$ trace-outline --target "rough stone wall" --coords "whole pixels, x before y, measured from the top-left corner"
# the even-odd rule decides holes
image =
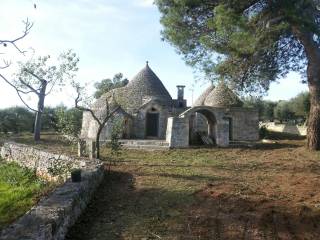
[[[233,132],[233,140],[236,141],[255,141],[259,140],[259,118],[258,113],[259,112],[254,109],[244,108],[231,108],[230,110],[230,114],[227,114],[232,118]]]
[[[269,122],[267,123],[263,123],[262,126],[265,126],[268,130],[278,132],[280,132],[292,134],[303,136],[306,136],[307,134],[307,128],[306,126],[302,126],[290,124],[276,124],[273,122]]]
[[[110,139],[111,137],[111,133],[115,122],[118,121],[125,122],[126,119],[128,123],[130,123],[130,119],[129,115],[125,113],[122,109],[119,109],[108,121],[102,131],[100,135],[100,140],[105,141],[103,140]],[[97,130],[98,132],[98,123],[93,119],[91,115],[86,112],[85,112],[83,116],[83,120],[81,134],[81,138],[88,139],[94,139],[95,141]]]
[[[69,228],[73,225],[90,200],[94,192],[104,177],[104,172],[102,163],[97,160],[89,160],[83,159],[79,162],[78,159],[72,159],[70,156],[70,159],[65,158],[66,161],[71,160],[82,165],[82,181],[75,183],[69,180],[59,187],[47,197],[43,199],[27,213],[0,233],[0,240],[28,239],[29,240],[63,240]],[[23,166],[32,168],[35,167],[41,171],[46,166],[50,165],[52,156],[57,156],[25,145],[12,143],[5,143],[1,151],[2,157],[9,161],[13,160]],[[35,154],[34,158],[29,154]]]
[[[193,125],[194,127],[194,131],[197,132],[208,132],[208,121],[205,116],[200,113],[196,113],[195,116]]]
[[[188,118],[170,117],[168,120],[168,125],[166,135],[166,140],[171,148],[184,148],[189,146],[189,120]]]
[[[168,118],[170,115],[169,108],[165,105],[161,104],[161,102],[153,101],[151,101],[140,109],[138,113],[133,117],[133,133],[132,131],[133,138],[140,139],[145,139],[146,137],[146,116],[148,112],[152,108],[156,109],[159,114],[159,139],[165,139],[166,137],[167,122]]]
[[[13,161],[21,166],[36,170],[37,174],[50,179],[52,177],[48,171],[48,168],[52,167],[55,163],[59,162],[70,163],[72,168],[81,168],[85,169],[85,168],[98,165],[100,161],[96,160],[91,160],[84,158],[73,157],[65,155],[46,152],[35,147],[31,147],[27,145],[10,142],[6,142],[1,149],[1,157],[7,161]]]
[[[215,125],[216,130],[216,134],[215,138],[217,146],[222,147],[228,147],[229,145],[229,123],[223,118],[218,121],[217,122],[216,127]]]
[[[190,119],[192,115],[196,113],[200,113],[202,116],[202,121],[199,121],[198,124],[194,125],[194,129],[204,128],[203,124],[204,124],[205,119],[210,119],[213,124],[212,129],[210,129],[210,136],[214,138],[217,145],[218,146],[225,147],[229,145],[229,125],[225,118],[226,114],[226,108],[218,108],[203,106],[197,106],[186,111],[186,112],[180,115]]]

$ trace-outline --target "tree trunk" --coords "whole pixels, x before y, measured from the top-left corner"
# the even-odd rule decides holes
[[[317,43],[314,41],[312,32],[305,32],[298,30],[296,27],[293,31],[304,47],[308,61],[307,72],[307,76],[310,95],[310,111],[308,119],[307,136],[307,145],[310,150],[320,150],[320,66],[320,50]]]
[[[47,82],[45,81],[44,81],[40,90],[40,92],[38,96],[38,103],[37,110],[34,127],[34,139],[35,141],[39,141],[40,140],[41,126],[41,119],[44,108],[45,93],[46,93]]]
[[[319,81],[315,84],[309,84],[310,98],[310,103],[311,103],[307,129],[307,144],[309,149],[312,150],[320,150],[320,86]],[[317,66],[320,66],[320,62],[319,65]]]
[[[100,159],[100,135],[102,130],[104,126],[103,125],[99,125],[96,137],[96,146],[95,144],[96,148],[96,158],[99,159]]]

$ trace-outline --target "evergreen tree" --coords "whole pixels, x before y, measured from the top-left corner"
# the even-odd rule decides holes
[[[211,72],[223,78],[237,88],[246,91],[267,91],[271,82],[284,76],[290,71],[298,71],[302,73],[308,83],[310,95],[310,112],[308,124],[308,149],[320,150],[320,144],[320,40],[320,10],[319,1],[313,0],[181,0],[177,1],[167,0],[155,0],[162,15],[161,22],[164,27],[163,38],[173,44],[184,57],[187,63],[207,74]]]

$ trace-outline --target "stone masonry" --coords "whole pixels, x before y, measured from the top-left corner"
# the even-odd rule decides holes
[[[35,206],[23,216],[14,223],[3,230],[0,234],[0,240],[16,240],[20,239],[29,240],[63,240],[68,230],[75,222],[79,216],[86,207],[96,189],[104,177],[104,171],[102,163],[98,160],[92,160],[75,158],[48,153],[25,145],[13,143],[5,143],[1,150],[1,155],[5,160],[17,162],[19,165],[31,168],[35,168],[40,175],[47,175],[46,167],[50,166],[53,158],[59,157],[67,161],[73,161],[75,167],[81,167],[82,171],[82,181],[74,183],[68,180],[62,185],[58,187],[47,197],[43,199]]]

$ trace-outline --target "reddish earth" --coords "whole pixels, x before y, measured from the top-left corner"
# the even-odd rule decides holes
[[[137,239],[141,240],[152,239],[241,239],[245,240],[304,239],[316,240],[320,238],[320,154],[307,151],[304,147],[304,140],[283,139],[274,144],[262,144],[252,148],[214,149],[189,149],[183,150],[146,152],[142,151],[123,151],[122,158],[112,169],[104,180],[87,209],[76,224],[70,231],[67,239]],[[109,156],[109,149],[104,149],[101,156]],[[52,145],[61,149],[58,140]],[[45,141],[46,146],[51,146]]]

